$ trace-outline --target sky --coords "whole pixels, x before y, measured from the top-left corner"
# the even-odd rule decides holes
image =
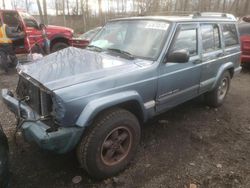
[[[12,3],[15,2],[16,2],[17,6],[17,9],[26,10],[25,5],[25,0],[5,0],[5,3],[6,9],[12,9]],[[36,0],[28,0],[29,4],[30,4],[29,13],[32,14],[38,14],[38,10],[36,2]],[[47,0],[47,8],[48,14],[55,14],[55,9],[54,4],[55,6],[55,0]],[[99,9],[98,4],[98,0],[89,0],[89,8],[93,10],[93,12],[98,12]],[[103,11],[107,10],[108,6],[108,2],[107,0],[102,0],[102,9]],[[127,6],[127,10],[131,9],[132,3],[133,2],[129,0]],[[75,4],[76,0],[69,0],[69,3],[73,5]],[[3,8],[2,1],[4,0],[0,0],[0,7]],[[116,5],[114,5],[113,4],[114,8],[116,8]],[[40,0],[41,4],[42,6],[42,0]],[[80,5],[80,0],[78,0],[79,2]],[[109,5],[109,6],[113,7],[111,6],[113,5]]]

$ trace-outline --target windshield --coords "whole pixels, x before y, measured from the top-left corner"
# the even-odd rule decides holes
[[[35,18],[28,14],[29,13],[20,12],[20,14],[23,19],[25,23],[26,27],[39,28],[38,24],[35,19]]]
[[[95,46],[104,50],[114,49],[129,53],[135,57],[154,60],[158,57],[161,51],[163,43],[169,27],[169,23],[163,21],[145,20],[128,20],[124,21],[115,21],[107,23],[103,28],[93,39],[90,46]]]

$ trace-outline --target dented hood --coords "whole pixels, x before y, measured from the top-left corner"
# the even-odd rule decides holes
[[[100,79],[107,76],[113,76],[139,69],[141,67],[141,63],[134,60],[130,60],[123,58],[118,57],[111,55],[106,52],[102,52],[100,53],[92,51],[70,47],[57,52],[51,54],[33,62],[28,64],[20,65],[18,68],[19,74],[22,74],[32,78],[50,90],[54,90],[58,89],[79,83],[81,83],[97,79]]]

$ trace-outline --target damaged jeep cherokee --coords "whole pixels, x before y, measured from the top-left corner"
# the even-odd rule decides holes
[[[49,55],[32,63],[18,66],[19,81],[15,95],[7,89],[2,89],[2,96],[9,109],[15,113],[18,118],[17,128],[21,129],[24,136],[28,141],[34,141],[42,148],[59,153],[66,153],[76,148],[77,157],[81,165],[91,176],[100,179],[112,176],[125,168],[134,155],[139,144],[141,132],[140,126],[149,119],[175,106],[203,94],[209,105],[216,107],[220,106],[223,102],[229,89],[231,78],[241,71],[240,62],[240,45],[236,20],[232,15],[224,14],[213,15],[204,13],[182,17],[139,17],[110,20],[95,37],[86,49],[78,49],[71,47]]]

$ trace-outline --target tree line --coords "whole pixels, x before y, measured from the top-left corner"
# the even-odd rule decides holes
[[[36,5],[39,13],[41,22],[48,24],[48,7],[54,10],[54,15],[58,16],[62,16],[64,21],[64,25],[66,25],[67,17],[76,15],[80,17],[85,26],[89,19],[93,17],[97,19],[102,23],[106,21],[106,19],[117,17],[128,16],[133,15],[161,15],[184,14],[190,14],[194,12],[225,12],[232,13],[237,16],[241,16],[245,15],[250,14],[250,0],[1,0],[2,2],[2,8],[5,8],[7,1],[10,1],[13,9],[17,9],[20,5],[29,12],[32,6]],[[89,5],[94,1],[98,7],[94,7],[95,9]]]

